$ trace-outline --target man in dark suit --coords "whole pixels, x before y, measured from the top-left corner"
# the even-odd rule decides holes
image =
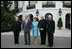
[[[19,35],[21,28],[21,23],[18,18],[19,17],[15,17],[16,22],[15,20],[14,24],[13,29],[14,36],[15,44],[19,44]]]
[[[43,16],[42,16],[40,21],[39,22],[38,26],[40,31],[41,41],[41,45],[45,45],[46,37],[46,19],[45,21]]]
[[[48,16],[47,25],[47,30],[48,36],[48,40],[49,46],[48,44],[49,47],[53,47],[53,36],[55,29],[55,21],[53,20],[53,16],[51,15]]]
[[[28,16],[25,16],[25,20],[23,21],[24,33],[25,41],[25,45],[28,45],[26,44],[30,45],[30,36],[31,26],[31,22],[32,21],[28,20]]]

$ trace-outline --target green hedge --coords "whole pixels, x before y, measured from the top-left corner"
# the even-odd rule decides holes
[[[7,31],[12,29],[14,21],[15,21],[14,16],[12,13],[7,11],[2,8],[1,9],[1,31],[6,31],[7,29]]]
[[[58,26],[60,29],[63,25],[63,23],[61,17],[60,17],[58,21],[57,27]]]
[[[16,8],[13,10],[10,11],[14,14],[12,15],[16,15],[17,12],[18,14],[19,10],[20,9]]]
[[[71,5],[65,5],[64,3],[63,7],[71,8]]]

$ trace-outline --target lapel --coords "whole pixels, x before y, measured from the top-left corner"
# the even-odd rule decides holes
[[[24,27],[25,25],[25,19],[24,21]]]
[[[28,19],[27,24],[28,26],[29,21]],[[24,21],[24,26],[25,24],[25,19]]]

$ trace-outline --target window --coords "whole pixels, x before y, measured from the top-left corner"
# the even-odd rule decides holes
[[[27,7],[27,9],[31,9],[35,8],[35,6],[37,2],[38,1],[29,1],[29,3]]]
[[[63,1],[63,7],[70,8],[71,8],[71,1]]]
[[[42,7],[55,7],[55,2],[53,1],[43,1],[42,3]]]

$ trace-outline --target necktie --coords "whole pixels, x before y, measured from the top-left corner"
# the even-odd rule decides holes
[[[25,22],[26,26],[27,24],[27,19]]]

